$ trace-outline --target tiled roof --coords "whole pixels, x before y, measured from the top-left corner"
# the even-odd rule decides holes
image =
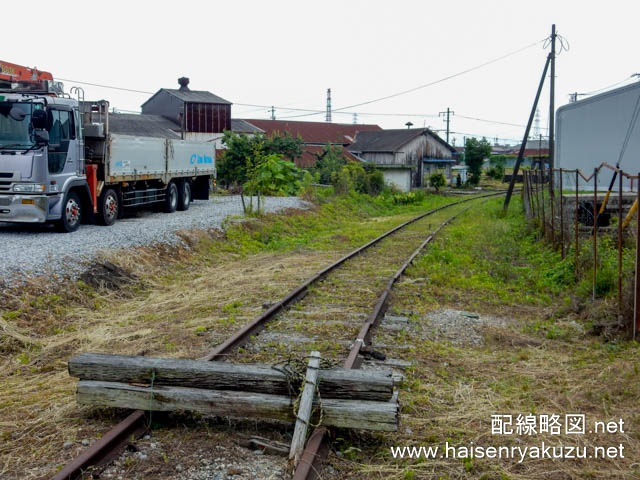
[[[300,168],[313,168],[318,159],[323,153],[325,148],[326,147],[322,146],[307,145],[303,147],[303,154],[299,157],[295,159],[296,165]],[[360,160],[352,154],[344,147],[342,147],[342,152],[345,158],[349,161],[360,162]]]
[[[244,120],[231,118],[231,128],[232,132],[239,133],[255,134],[263,132],[262,129],[255,126]]]
[[[353,143],[356,136],[359,132],[370,131],[381,131],[382,129],[378,125],[364,124],[344,124],[321,122],[311,122],[279,120],[248,119],[247,122],[263,130],[269,136],[277,133],[284,134],[286,131],[294,137],[300,136],[306,144],[324,145],[327,143],[346,145]]]
[[[420,135],[427,134],[432,136],[443,144],[454,153],[455,149],[448,144],[436,134],[427,129],[398,129],[384,130],[377,132],[365,131],[358,134],[355,142],[348,149],[353,152],[395,152],[404,145]]]

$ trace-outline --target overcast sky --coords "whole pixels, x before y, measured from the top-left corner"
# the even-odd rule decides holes
[[[3,39],[2,60],[47,70],[59,78],[153,92],[162,87],[177,88],[177,78],[184,75],[191,79],[190,88],[210,91],[234,103],[231,114],[238,118],[269,118],[268,109],[240,104],[275,105],[277,119],[306,113],[286,108],[325,110],[327,88],[331,88],[334,110],[411,89],[472,68],[535,43],[532,47],[474,71],[407,94],[334,113],[332,120],[352,124],[354,111],[360,123],[376,123],[385,128],[403,128],[406,122],[441,130],[446,126],[437,113],[449,107],[455,112],[450,125],[459,146],[464,134],[482,135],[514,143],[523,135],[524,127],[472,120],[465,117],[525,125],[547,54],[542,43],[554,23],[571,48],[557,57],[556,108],[568,102],[569,92],[590,92],[615,84],[636,81],[629,76],[640,71],[638,22],[640,2],[634,1],[448,1],[354,1],[350,0],[296,1],[118,1],[103,2],[63,1],[34,1],[3,4]],[[118,109],[136,111],[150,95],[82,85],[88,98],[106,98]],[[541,102],[541,127],[546,128],[549,115],[547,86]],[[323,113],[296,119],[324,121]],[[67,90],[75,83],[64,81]]]

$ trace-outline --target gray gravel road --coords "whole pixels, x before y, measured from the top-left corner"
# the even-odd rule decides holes
[[[112,227],[104,227],[93,225],[82,225],[78,231],[68,234],[58,233],[50,226],[0,223],[0,279],[10,283],[21,280],[26,276],[34,276],[55,273],[59,275],[73,275],[81,271],[85,263],[93,258],[102,250],[132,247],[163,243],[177,244],[181,242],[175,232],[186,229],[201,229],[220,228],[225,217],[242,215],[242,206],[239,196],[225,196],[192,203],[188,211],[168,214],[145,210],[138,211],[133,216],[120,219]],[[264,211],[273,212],[287,208],[305,208],[305,202],[295,197],[267,197]]]

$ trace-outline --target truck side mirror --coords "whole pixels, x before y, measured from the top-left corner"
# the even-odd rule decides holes
[[[10,109],[9,114],[9,115],[12,119],[20,122],[24,120],[26,116],[26,114],[24,110],[15,106]]]
[[[45,145],[49,143],[49,134],[46,130],[40,129],[34,131],[34,136],[35,142],[39,145]]]
[[[32,124],[35,129],[46,130],[48,122],[48,118],[47,114],[45,110],[34,110],[32,114]]]

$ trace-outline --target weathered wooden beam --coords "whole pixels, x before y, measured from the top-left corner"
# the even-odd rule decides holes
[[[287,396],[231,391],[208,390],[195,388],[160,386],[147,387],[114,382],[90,381],[80,381],[77,386],[77,403],[87,405],[158,411],[193,410],[204,414],[235,417],[247,417],[268,420],[278,420],[290,423],[295,421],[291,401]],[[337,427],[383,431],[396,431],[398,423],[398,397],[394,395],[391,401],[380,402],[376,401],[321,398],[322,425]]]
[[[318,373],[320,366],[320,353],[317,351],[312,351],[310,357],[308,367],[306,372],[305,383],[300,399],[299,406],[296,418],[296,422],[290,448],[289,459],[294,461],[294,466],[297,466],[300,457],[304,448],[308,426],[310,421],[312,406],[317,387]]]
[[[70,360],[68,364],[69,374],[82,380],[150,384],[153,377],[155,384],[219,390],[228,390],[275,394],[290,394],[290,387],[298,388],[297,379],[289,379],[284,372],[269,365],[243,364],[234,364],[223,362],[206,362],[194,360],[115,355],[92,353],[83,353]],[[369,371],[338,369],[326,369],[319,372],[320,393],[322,397],[331,398],[374,400],[385,401],[393,396],[393,380],[391,371]]]

